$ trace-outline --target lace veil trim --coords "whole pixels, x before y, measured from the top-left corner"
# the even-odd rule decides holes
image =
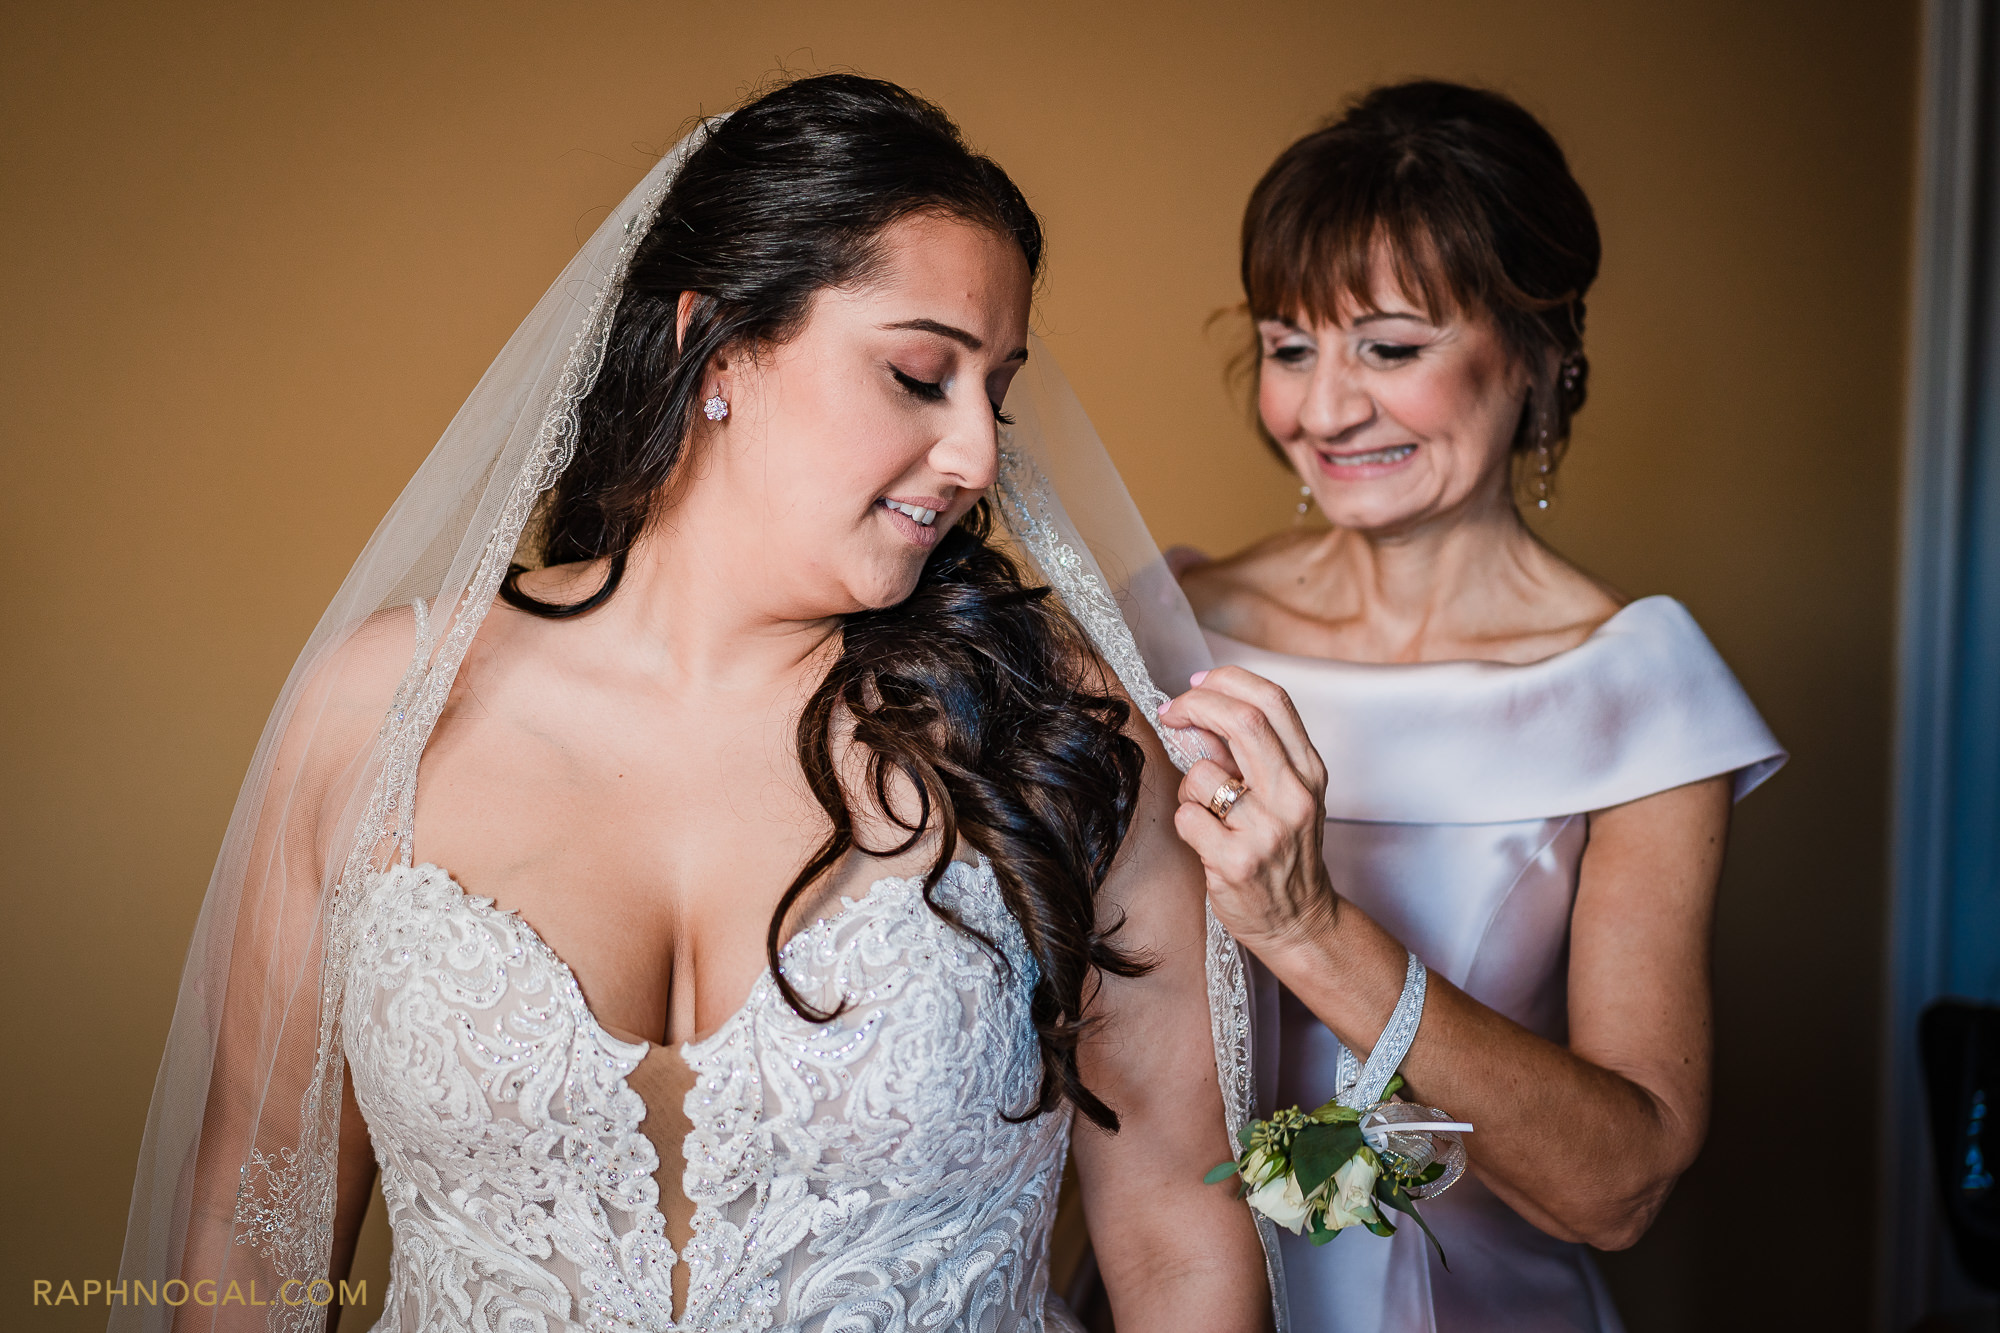
[[[1164,726],[1157,717],[1168,697],[1156,684],[1126,612],[1120,607],[1095,559],[1065,536],[1074,533],[1043,472],[1029,453],[1016,445],[1012,431],[1004,432],[997,491],[1002,519],[1023,550],[1087,631],[1096,649],[1156,731],[1171,760],[1184,772],[1207,753],[1198,733]],[[1252,1006],[1243,950],[1205,906],[1205,966],[1214,1050],[1232,1156],[1240,1152],[1237,1133],[1256,1113]],[[1264,1250],[1278,1333],[1287,1333],[1287,1308],[1276,1227],[1259,1213],[1254,1215]]]
[[[567,353],[529,456],[508,490],[474,570],[441,638],[422,599],[414,600],[415,651],[374,745],[379,766],[368,803],[325,913],[317,1060],[303,1100],[300,1142],[273,1155],[254,1148],[242,1169],[236,1207],[237,1243],[253,1245],[282,1273],[322,1272],[332,1248],[344,1058],[339,1022],[351,935],[349,916],[371,873],[386,871],[385,857],[407,867],[412,858],[415,791],[419,765],[461,665],[503,580],[536,504],[569,464],[577,441],[580,407],[602,366],[628,262],[673,179],[673,171],[694,141],[691,136],[664,161],[623,225],[624,239]],[[274,1302],[269,1326],[277,1333],[306,1333],[321,1326],[325,1314],[308,1303],[295,1309]]]

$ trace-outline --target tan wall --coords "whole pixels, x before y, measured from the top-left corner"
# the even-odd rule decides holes
[[[1674,592],[1694,609],[1794,752],[1793,766],[1742,810],[1720,925],[1721,1099],[1713,1144],[1651,1237],[1609,1266],[1634,1328],[1861,1327],[1869,1284],[1868,1135],[1832,1125],[1801,1131],[1781,1158],[1755,1116],[1863,1105],[1872,1087],[1880,976],[1892,571],[1917,22],[1913,3],[1377,4],[918,5],[816,0],[791,4],[14,6],[0,38],[5,308],[0,333],[7,565],[7,1037],[0,1324],[23,1329],[101,1327],[101,1311],[28,1311],[30,1280],[112,1273],[133,1160],[182,954],[237,782],[288,663],[360,545],[488,360],[580,238],[696,109],[720,109],[776,65],[862,68],[936,96],[1015,173],[1050,224],[1053,263],[1039,318],[1162,538],[1226,550],[1289,518],[1290,487],[1260,453],[1219,379],[1226,341],[1203,318],[1234,299],[1234,230],[1247,189],[1278,148],[1371,81],[1426,73],[1493,83],[1547,117],[1600,211],[1608,258],[1591,310],[1593,389],[1549,535],[1629,593]]]

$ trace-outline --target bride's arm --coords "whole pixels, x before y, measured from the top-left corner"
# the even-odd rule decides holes
[[[1178,775],[1147,725],[1139,721],[1131,733],[1147,750],[1146,777],[1132,829],[1099,899],[1104,917],[1125,920],[1115,939],[1121,947],[1156,963],[1145,976],[1129,979],[1105,975],[1089,1011],[1097,1023],[1078,1050],[1082,1079],[1120,1118],[1120,1132],[1108,1133],[1077,1117],[1074,1144],[1085,1214],[1115,1322],[1123,1329],[1246,1332],[1270,1327],[1271,1313],[1263,1256],[1248,1210],[1230,1187],[1203,1185],[1203,1173],[1231,1155],[1213,1051],[1204,963],[1204,890],[1201,864],[1177,837],[1172,824]]]
[[[302,688],[277,747],[236,902],[226,891],[206,904],[196,947],[197,981],[188,1002],[206,1006],[213,1053],[189,1181],[184,1251],[177,1272],[140,1275],[215,1283],[219,1293],[236,1280],[247,1300],[197,1310],[198,1297],[177,1314],[175,1327],[263,1329],[268,1310],[246,1306],[252,1281],[260,1303],[302,1294],[285,1283],[330,1279],[346,1279],[374,1182],[375,1161],[349,1080],[343,1080],[332,1245],[322,1270],[294,1272],[295,1254],[266,1252],[253,1237],[240,1237],[239,1189],[260,1183],[243,1172],[252,1149],[296,1174],[310,1168],[281,1156],[298,1143],[301,1101],[313,1074],[318,1043],[322,914],[329,856],[345,854],[351,790],[415,643],[413,619],[405,609],[376,616],[326,659]],[[328,1311],[328,1330],[340,1319],[337,1302]]]

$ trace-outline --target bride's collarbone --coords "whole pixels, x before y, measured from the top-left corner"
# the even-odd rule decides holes
[[[771,914],[833,826],[803,778],[796,749],[796,713],[777,702],[694,709],[685,700],[636,702],[629,692],[564,682],[526,661],[507,671],[487,660],[463,679],[423,758],[417,792],[416,855],[449,871],[466,890],[520,916],[570,969],[602,1024],[631,1038],[674,1044],[712,1031],[737,1009],[767,965]],[[780,935],[786,939],[885,878],[922,874],[936,862],[940,835],[936,829],[903,848],[910,835],[875,807],[865,756],[837,739],[833,757],[848,791],[856,845],[792,903]],[[896,773],[890,799],[906,820],[922,808]],[[962,846],[953,855],[969,863],[976,855]]]

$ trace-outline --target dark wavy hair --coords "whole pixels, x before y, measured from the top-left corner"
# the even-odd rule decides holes
[[[1343,298],[1371,309],[1370,275],[1375,246],[1385,245],[1400,285],[1431,312],[1485,312],[1494,318],[1509,349],[1533,375],[1514,443],[1517,452],[1542,447],[1558,462],[1586,393],[1589,366],[1583,350],[1585,296],[1598,272],[1602,248],[1593,210],[1555,139],[1528,111],[1498,92],[1426,79],[1376,88],[1356,100],[1337,119],[1286,148],[1253,190],[1242,226],[1241,277],[1252,318],[1332,319]]]
[[[803,894],[856,845],[852,809],[834,763],[835,728],[846,724],[868,757],[862,790],[906,838],[881,856],[909,850],[932,828],[942,836],[923,888],[932,912],[977,936],[933,897],[961,838],[987,855],[1036,965],[1031,1010],[1044,1072],[1033,1116],[1069,1102],[1100,1127],[1116,1129],[1117,1115],[1081,1082],[1076,1051],[1096,973],[1139,976],[1147,964],[1114,945],[1115,923],[1101,929],[1096,896],[1131,825],[1145,753],[1125,732],[1131,708],[1109,685],[1081,627],[990,540],[991,514],[983,500],[933,549],[912,595],[899,605],[845,616],[839,657],[802,710],[796,748],[808,785],[833,827],[778,901],[766,937],[771,972],[790,1007],[816,1022],[833,1018],[805,1003],[777,964],[784,919]],[[529,546],[544,565],[607,560],[605,584],[575,604],[546,603],[521,590],[517,564],[500,591],[510,605],[549,619],[586,614],[617,592],[629,552],[658,510],[691,430],[705,368],[717,353],[778,345],[801,329],[816,292],[867,280],[880,258],[880,233],[899,219],[931,212],[986,226],[1018,243],[1035,275],[1044,245],[1038,218],[999,165],[970,150],[942,110],[894,84],[842,73],[786,82],[713,123],[674,179],[631,263],[599,376],[582,405],[576,455],[545,501]],[[914,816],[894,811],[888,796],[898,775],[918,793]],[[696,293],[685,331],[676,332],[681,293]]]

